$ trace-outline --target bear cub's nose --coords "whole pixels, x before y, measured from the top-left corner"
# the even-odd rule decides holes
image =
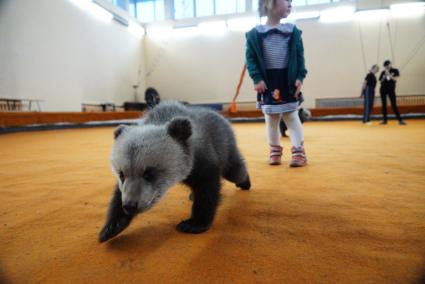
[[[123,207],[124,211],[129,215],[131,215],[137,213],[137,210],[138,206],[137,202],[130,202],[126,204]]]

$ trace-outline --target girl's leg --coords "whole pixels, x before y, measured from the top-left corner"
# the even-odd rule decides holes
[[[279,128],[280,114],[265,114],[266,130],[267,137],[269,145],[280,145]]]
[[[283,115],[283,119],[289,131],[291,143],[293,147],[299,147],[303,146],[304,136],[302,124],[298,114],[298,111],[292,111],[294,112],[284,113]]]
[[[290,167],[301,167],[307,165],[307,159],[305,153],[303,143],[304,145],[304,136],[303,129],[297,110],[292,112],[283,114],[283,118],[288,128],[290,135],[291,142],[293,146],[291,150],[292,154],[292,159],[290,163]]]
[[[269,164],[273,165],[277,165],[281,163],[282,147],[280,146],[279,125],[280,119],[280,114],[265,114],[266,130],[266,131],[268,142],[270,146],[270,155]]]

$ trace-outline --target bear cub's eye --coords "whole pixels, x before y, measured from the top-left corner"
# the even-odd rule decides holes
[[[143,176],[143,177],[146,181],[151,182],[152,182],[157,178],[158,172],[155,168],[149,167],[144,171]]]
[[[121,170],[119,173],[119,177],[121,182],[124,183],[125,179],[125,176],[123,172]]]

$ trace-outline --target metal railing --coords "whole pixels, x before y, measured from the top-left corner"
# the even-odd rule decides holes
[[[363,107],[363,98],[358,97],[354,98],[320,98],[316,99],[315,104],[315,108],[350,108]],[[425,105],[425,95],[397,95],[397,105],[402,106]],[[378,94],[375,99],[375,105],[380,106],[382,102]]]

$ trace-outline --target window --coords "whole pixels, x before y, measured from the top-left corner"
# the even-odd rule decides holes
[[[135,2],[131,1],[129,4],[129,11],[130,15],[136,18],[137,18],[136,13],[137,15],[136,10],[136,6]]]
[[[156,21],[164,20],[165,18],[165,13],[164,0],[158,1],[159,0],[155,1],[154,0],[155,20]]]
[[[127,1],[125,0],[112,0],[112,1],[114,5],[119,7],[127,11],[128,7],[127,5]]]
[[[175,19],[177,19],[190,18],[195,16],[194,13],[194,0],[174,0],[174,11]]]
[[[252,0],[252,10],[254,11],[258,11],[259,5],[259,1],[257,0]]]
[[[307,0],[307,5],[310,5],[321,4],[333,2],[337,2],[338,1],[322,0]]]
[[[150,22],[154,21],[154,13],[155,15],[154,7],[154,3],[149,1],[144,1],[136,3],[136,18],[141,21],[144,22]]]
[[[340,1],[338,0],[292,0],[292,5],[295,6],[301,6],[312,5],[328,3],[335,3]],[[257,11],[258,9],[258,0],[252,0],[252,7],[253,11]]]
[[[292,4],[293,6],[297,6],[314,5],[319,4],[334,3],[339,2],[339,0],[292,0]]]
[[[244,12],[245,10],[245,0],[215,0],[216,8],[216,15],[224,14],[228,14]]]
[[[160,21],[170,17],[176,19],[181,19],[197,17],[202,17],[228,14],[245,13],[247,0],[111,0],[107,0],[122,8],[129,11],[130,14],[142,22]],[[340,0],[292,0],[292,6],[303,6],[340,2]],[[251,1],[252,11],[258,11],[259,0],[248,0]],[[165,15],[166,6],[174,8],[173,15]]]
[[[164,14],[164,0],[129,0],[129,13],[140,21],[143,22],[147,22],[160,21],[165,19]]]
[[[292,3],[293,6],[303,6],[307,4],[306,2],[308,1],[304,0],[293,0]]]
[[[196,0],[196,15],[197,17],[210,16],[214,15],[214,1],[198,0]]]
[[[174,0],[174,11],[175,19],[180,19],[184,18],[197,17],[211,16],[225,14],[241,13],[245,12],[245,6],[246,0]]]

